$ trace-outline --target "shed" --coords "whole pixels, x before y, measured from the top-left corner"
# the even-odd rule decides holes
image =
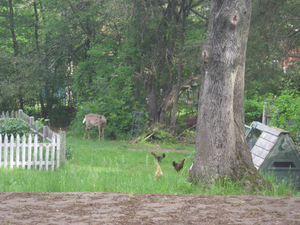
[[[246,139],[249,147],[251,151],[254,165],[261,173],[273,173],[277,179],[291,181],[294,186],[300,188],[300,154],[292,140],[288,131],[283,130],[275,127],[270,127],[259,122],[254,121],[250,126],[246,126]]]

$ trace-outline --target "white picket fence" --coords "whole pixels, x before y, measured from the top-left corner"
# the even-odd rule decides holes
[[[21,109],[17,112],[12,112],[10,116],[7,112],[5,116],[12,119],[17,117],[21,118],[29,124],[30,129],[34,131],[35,135],[29,134],[28,139],[24,134],[21,138],[18,134],[15,138],[12,134],[10,138],[6,135],[0,135],[0,167],[9,168],[37,169],[54,170],[58,168],[63,165],[66,159],[66,136],[65,132],[61,132],[58,134],[50,130],[48,126],[44,126],[38,131],[33,123],[35,118],[27,116]],[[39,136],[43,141],[41,144],[39,141]],[[3,118],[4,113],[2,113]]]

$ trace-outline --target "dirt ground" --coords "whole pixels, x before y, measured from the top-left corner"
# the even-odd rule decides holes
[[[290,197],[265,197],[243,196],[191,195],[176,195],[113,193],[12,193],[2,192],[0,195],[0,218],[1,224],[31,224],[129,224],[220,224],[296,224],[300,224],[300,198]]]

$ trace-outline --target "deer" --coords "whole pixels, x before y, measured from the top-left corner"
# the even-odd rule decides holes
[[[88,138],[90,141],[90,130],[91,130],[93,126],[98,126],[99,136],[98,140],[100,140],[101,130],[102,127],[102,138],[104,141],[104,129],[107,123],[105,116],[101,115],[96,115],[98,114],[89,113],[91,114],[87,114],[84,119],[83,122],[84,124],[86,121],[86,126],[84,136],[84,140],[86,136],[86,132],[88,129]]]

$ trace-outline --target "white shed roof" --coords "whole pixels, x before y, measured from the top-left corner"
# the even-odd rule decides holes
[[[253,162],[256,168],[259,169],[262,164],[269,153],[277,141],[281,133],[289,133],[289,132],[278,128],[265,126],[262,128],[261,126],[262,132],[259,138],[252,149],[251,150]]]

